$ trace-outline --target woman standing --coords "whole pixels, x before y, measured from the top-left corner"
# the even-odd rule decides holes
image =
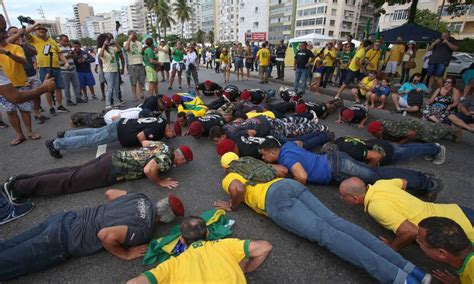
[[[244,51],[241,43],[238,43],[238,44],[234,51],[235,61],[235,69],[237,77],[237,81],[239,81],[241,77],[243,81],[243,55]]]
[[[192,45],[188,47],[187,53],[184,59],[185,60],[186,68],[186,72],[185,74],[188,88],[192,88],[190,86],[191,77],[192,77],[196,88],[199,84],[199,82],[197,70],[197,66],[199,65],[199,61],[198,54],[195,48]]]
[[[422,119],[431,121],[437,123],[449,123],[447,117],[455,111],[460,101],[461,93],[458,89],[455,88],[455,79],[451,77],[447,77],[444,82],[443,87],[437,89],[428,101],[427,105],[422,108]]]
[[[221,49],[220,47],[216,49],[215,56],[215,71],[216,73],[220,73],[220,61],[221,63],[220,57],[221,53]]]
[[[103,72],[107,87],[106,96],[106,109],[110,109],[114,106],[120,106],[119,93],[118,95],[120,82],[118,66],[116,59],[116,54],[120,52],[120,50],[117,46],[114,39],[108,34],[100,34],[97,40],[97,45],[101,47],[98,50],[98,55],[102,62]]]
[[[159,64],[158,58],[153,49],[153,41],[151,38],[147,38],[145,42],[145,46],[143,49],[143,60],[145,65],[146,77],[149,86],[149,90],[151,95],[158,95],[158,77],[156,69]]]
[[[248,81],[250,78],[250,72],[253,67],[253,56],[252,51],[249,44],[245,48],[244,53],[243,55],[245,59],[246,75],[246,80]]]
[[[224,83],[225,83],[229,82],[230,75],[231,61],[231,57],[227,49],[228,48],[223,48],[222,52],[220,56],[221,66],[222,72],[223,70],[224,79]]]
[[[408,42],[408,46],[406,51],[403,56],[402,61],[402,72],[400,81],[400,85],[406,82],[409,82],[410,74],[410,69],[414,69],[416,66],[415,60],[416,54],[416,45],[415,41],[411,40]]]
[[[181,41],[177,41],[176,46],[172,51],[171,53],[172,59],[171,68],[172,72],[171,75],[170,84],[168,88],[168,90],[172,90],[172,88],[176,74],[177,72],[178,76],[178,89],[182,89],[181,85],[182,81],[182,72],[184,68],[185,68],[183,59],[186,52],[182,45]]]

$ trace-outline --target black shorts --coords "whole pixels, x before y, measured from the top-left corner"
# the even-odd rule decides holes
[[[359,72],[357,71],[353,71],[348,69],[348,70],[344,83],[346,85],[350,85],[359,74]]]
[[[245,61],[245,65],[246,69],[252,69],[253,65],[253,61],[249,62],[250,61]]]
[[[159,68],[160,71],[170,71],[170,63],[168,62],[164,62],[166,63],[160,63]]]

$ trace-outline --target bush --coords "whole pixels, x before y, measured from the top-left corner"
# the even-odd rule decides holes
[[[474,53],[474,39],[470,38],[468,38],[458,41],[459,45],[459,50],[457,51],[461,52]]]

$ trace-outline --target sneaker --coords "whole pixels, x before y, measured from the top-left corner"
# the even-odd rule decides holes
[[[69,106],[76,106],[77,104],[77,103],[70,101],[72,100],[67,100],[66,105]],[[58,106],[58,110],[59,112],[59,108]]]
[[[426,201],[431,202],[432,202],[436,201],[438,194],[443,190],[444,186],[444,184],[442,180],[438,178],[433,178],[433,176],[430,180],[432,184],[431,190],[425,196]]]
[[[433,161],[434,159],[434,157],[430,155],[426,155],[425,157],[424,155],[424,160],[429,161]]]
[[[15,177],[11,177],[8,181],[4,183],[2,190],[3,195],[14,205],[20,205],[24,203],[29,202],[29,199],[25,196],[19,193],[14,190],[14,184],[16,179]]]
[[[415,278],[422,283],[431,283],[432,276],[431,275],[431,274],[424,272],[421,268],[417,267],[415,267],[412,272],[409,273],[409,275]]]
[[[165,81],[167,80],[163,79],[159,82],[167,82]]]
[[[35,117],[35,120],[39,123],[37,124],[42,124],[46,122],[46,120],[50,119],[49,118],[45,116],[41,115],[39,117]]]
[[[48,149],[51,156],[58,159],[63,157],[61,156],[60,151],[55,149],[54,146],[53,141],[54,143],[54,139],[49,139],[45,141],[45,144],[47,148]]]
[[[183,88],[180,86],[178,86],[178,89],[181,90]]]
[[[0,128],[8,128],[9,126],[9,125],[2,121],[0,121]]]
[[[435,157],[434,155],[433,161],[432,159],[433,164],[440,165],[444,163],[446,159],[446,148],[445,146],[438,144],[440,143],[435,143],[439,148],[440,146],[440,151]]]
[[[51,109],[50,107],[49,113],[50,111],[50,115],[55,116],[57,115],[56,111],[53,106]]]
[[[313,115],[313,119],[312,117],[311,122],[318,123],[319,120],[317,115],[315,111],[314,110],[310,110],[309,113],[311,113]]]
[[[44,112],[44,109],[41,107],[39,108],[40,112]]]
[[[81,97],[77,98],[76,99],[76,103],[87,103],[88,100],[87,99],[79,98]]]
[[[57,112],[64,113],[70,112],[69,111],[69,110],[63,106],[61,105],[57,108]]]
[[[122,100],[120,100],[119,104],[120,106],[124,106],[125,104],[126,103]]]
[[[326,154],[328,154],[338,149],[337,145],[333,143],[328,141],[321,147],[320,152]]]
[[[64,138],[65,134],[65,131],[61,131],[57,132],[57,138]]]
[[[13,205],[13,210],[5,217],[1,219],[0,220],[0,225],[2,225],[14,220],[20,218],[24,216],[33,210],[34,206],[34,203],[30,202],[18,205]]]
[[[172,90],[172,87],[168,87],[168,90]]]
[[[97,96],[93,95],[92,98],[94,100],[98,100],[99,98]]]

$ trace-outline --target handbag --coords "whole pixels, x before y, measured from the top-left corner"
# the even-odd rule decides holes
[[[417,64],[416,66],[416,62],[412,61],[409,61],[405,63],[405,68],[408,69],[412,69],[416,68]]]

